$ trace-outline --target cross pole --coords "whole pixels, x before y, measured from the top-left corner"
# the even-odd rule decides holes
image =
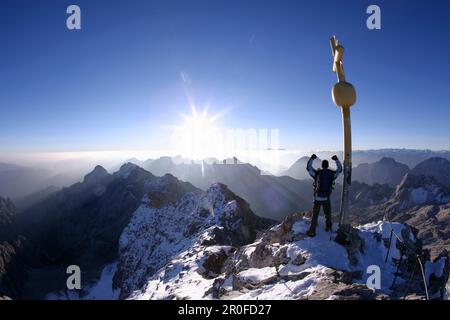
[[[339,225],[345,225],[345,217],[348,211],[349,192],[349,188],[351,184],[351,177],[352,163],[351,156],[352,152],[351,137],[350,107],[356,102],[356,92],[354,88],[350,83],[346,82],[343,63],[344,48],[339,43],[334,35],[330,40],[333,59],[333,72],[336,73],[338,82],[333,86],[332,93],[332,98],[335,104],[341,108],[343,123],[343,129],[344,161],[343,166],[344,176],[342,188],[341,206],[340,209]]]

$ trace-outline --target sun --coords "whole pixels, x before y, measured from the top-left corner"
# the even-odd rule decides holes
[[[182,114],[183,119],[184,118],[185,122],[182,127],[192,133],[194,133],[197,135],[202,135],[211,131],[215,129],[214,123],[216,118],[208,116],[206,107],[201,114],[196,111],[195,107],[191,116],[189,116]]]
[[[184,121],[178,126],[176,126],[174,135],[176,150],[185,156],[195,160],[205,159],[204,158],[217,156],[220,152],[223,146],[222,129],[218,126],[217,121],[224,113],[218,113],[214,115],[208,115],[208,108],[204,108],[200,113],[194,105],[191,109],[191,114],[188,115],[181,113],[180,114]]]

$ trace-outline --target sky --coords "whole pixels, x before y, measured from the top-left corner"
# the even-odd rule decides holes
[[[342,146],[341,111],[331,101],[331,88],[336,81],[329,44],[329,36],[336,35],[345,49],[344,64],[347,80],[355,86],[358,100],[351,110],[353,149],[408,148],[443,150],[450,148],[450,1],[368,1],[360,0],[334,1],[254,1],[250,0],[118,1],[42,1],[0,0],[0,153],[33,152],[64,152],[118,150],[164,149],[173,142],[173,127],[183,125],[195,105],[199,112],[208,107],[207,117],[220,115],[214,122],[215,127],[238,129],[279,129],[279,147],[288,150],[340,150]],[[381,8],[381,30],[370,30],[366,27],[367,7],[375,3]],[[68,30],[66,9],[72,3],[81,8],[81,30]]]

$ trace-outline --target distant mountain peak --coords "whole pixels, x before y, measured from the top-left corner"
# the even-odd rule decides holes
[[[87,184],[98,184],[103,182],[103,181],[111,176],[107,171],[105,168],[100,165],[97,165],[91,172],[84,176],[83,182]]]
[[[184,183],[186,182],[181,181],[170,173],[168,173],[160,177],[156,178],[158,179],[153,179],[146,182],[146,190],[147,192],[154,191],[160,191],[166,188],[170,185],[175,185]]]
[[[423,161],[423,163],[428,163],[426,162],[433,163],[437,163],[446,165],[450,165],[450,161],[448,159],[440,157],[432,157],[428,159]]]
[[[286,170],[281,172],[280,175],[284,175],[292,177],[296,179],[309,179],[310,177],[306,169],[307,164],[310,158],[309,156],[303,156],[298,159]],[[313,162],[313,166],[319,166],[321,162],[321,158],[316,158]]]
[[[404,175],[410,171],[409,167],[403,163],[397,162],[394,158],[390,157],[382,157],[379,161],[372,163],[363,163],[353,168],[352,176],[354,180],[366,183],[372,185],[377,183],[382,184],[388,184],[391,186],[395,186],[402,181]]]
[[[391,164],[398,163],[394,158],[390,157],[382,157],[379,161],[379,163],[387,164]]]
[[[153,175],[149,172],[141,167],[133,163],[129,162],[127,162],[120,167],[119,171],[115,172],[114,175],[124,179],[128,179],[129,178],[131,174],[135,174],[137,172],[138,177],[139,176],[144,175],[144,176],[153,177]]]
[[[158,161],[170,163],[174,163],[172,159],[172,157],[166,156],[162,156],[159,158],[155,160]]]
[[[124,164],[120,167],[119,171],[124,171],[136,169],[134,168],[138,167],[138,165],[132,162],[128,162]]]

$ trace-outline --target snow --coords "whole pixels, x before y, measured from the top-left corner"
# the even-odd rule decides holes
[[[257,284],[263,281],[264,280],[268,279],[277,275],[274,267],[267,267],[263,268],[250,268],[239,273],[236,276],[241,282],[246,283]]]
[[[316,237],[306,237],[302,240],[290,244],[288,250],[288,256],[294,259],[299,254],[306,256],[307,260],[303,268],[319,265],[329,267],[340,270],[351,270],[350,264],[347,258],[347,253],[344,247],[334,241],[330,240],[331,233],[323,231],[322,224],[316,229]],[[297,234],[301,233],[305,234],[309,228],[310,223],[309,219],[305,219],[296,222],[293,226],[294,233]],[[335,231],[338,225],[333,225]],[[321,218],[320,222],[324,222]]]
[[[317,284],[329,275],[330,270],[352,271],[362,271],[363,278],[354,282],[365,284],[369,275],[366,271],[368,266],[375,265],[380,266],[381,274],[381,292],[389,293],[396,269],[394,261],[400,257],[396,244],[397,239],[393,236],[389,257],[385,263],[387,248],[391,228],[403,242],[402,234],[403,224],[381,221],[358,227],[360,237],[365,241],[365,251],[357,254],[358,265],[351,265],[346,249],[341,245],[330,239],[330,233],[323,230],[324,219],[320,219],[320,224],[317,230],[316,237],[302,237],[297,241],[290,242],[284,245],[273,244],[271,250],[275,252],[285,246],[287,256],[291,262],[278,266],[280,277],[291,276],[279,279],[275,267],[249,268],[240,271],[235,276],[240,283],[253,285],[254,289],[233,290],[233,284],[232,276],[227,276],[221,288],[226,291],[225,298],[236,299],[291,299],[306,298],[314,292]],[[148,280],[146,285],[143,289],[134,291],[129,299],[198,299],[212,299],[211,295],[207,293],[215,281],[202,275],[206,272],[202,265],[208,254],[215,253],[225,249],[221,246],[203,247],[197,241],[193,241],[177,254],[170,258],[170,262],[159,270]],[[296,222],[292,227],[293,233],[298,235],[305,234],[309,227],[310,219],[303,219]],[[250,257],[261,239],[240,249],[241,254]],[[297,265],[291,263],[299,254],[306,258],[305,264]],[[403,279],[399,277],[396,283],[402,283]],[[304,277],[299,276],[297,281],[295,276],[303,273]],[[374,235],[381,235],[381,240]],[[408,235],[413,240],[413,234]],[[168,246],[165,250],[171,250]]]
[[[299,219],[292,225],[292,240],[276,243],[261,238],[248,245],[237,248],[219,245],[208,245],[213,239],[213,232],[230,234],[242,227],[237,200],[228,200],[221,184],[214,184],[205,192],[200,194],[188,193],[176,202],[161,208],[152,207],[149,199],[145,197],[121,235],[119,245],[122,296],[128,299],[144,300],[153,299],[213,299],[220,288],[223,299],[300,299],[307,298],[315,293],[318,284],[333,281],[333,275],[337,271],[360,273],[363,277],[352,282],[365,285],[371,273],[367,273],[368,267],[375,265],[380,268],[381,284],[380,292],[389,294],[396,270],[396,263],[400,258],[397,241],[416,240],[411,231],[406,235],[404,224],[381,221],[357,227],[358,236],[365,242],[362,251],[355,251],[356,264],[351,264],[346,248],[332,239],[333,234],[324,231],[324,218],[320,218],[315,238],[306,236],[311,221],[306,218]],[[99,281],[88,290],[86,297],[101,298],[118,296],[118,292],[111,292],[112,268],[104,270]],[[236,268],[222,268],[222,274],[216,275],[217,259],[224,254],[233,259],[227,263],[235,263]],[[442,275],[443,263],[426,264],[427,279],[431,274]],[[270,256],[287,252],[277,270],[272,264]],[[169,175],[166,180],[147,184],[148,189],[159,189],[170,180]],[[265,250],[260,260],[254,256],[255,248],[263,242]],[[427,192],[418,189],[412,196],[417,201],[422,201]],[[297,259],[299,255],[306,259],[300,266]],[[269,229],[276,234],[281,225]],[[398,276],[397,285],[406,281]],[[388,249],[392,230],[399,238],[393,235]],[[210,266],[204,263],[212,256]],[[337,230],[338,226],[334,225],[332,230]],[[336,299],[335,295],[327,299]]]
[[[281,276],[307,274],[303,279],[286,281],[281,279],[274,280],[277,276],[275,267],[250,268],[240,272],[235,276],[243,283],[249,283],[257,287],[253,290],[233,292],[229,294],[233,299],[291,299],[306,298],[313,293],[318,283],[326,278],[326,273],[331,270],[354,271],[362,271],[363,278],[354,282],[365,284],[369,275],[366,271],[368,266],[375,265],[379,266],[381,270],[381,291],[389,293],[396,269],[393,259],[399,258],[399,253],[395,245],[395,240],[392,241],[390,258],[385,262],[387,250],[385,243],[389,237],[391,228],[401,237],[403,225],[399,223],[380,222],[359,226],[360,237],[365,241],[365,252],[357,254],[358,264],[355,266],[350,264],[346,249],[334,241],[330,240],[330,233],[325,231],[319,226],[316,237],[312,238],[308,237],[287,244],[287,256],[291,259],[290,263],[279,266],[279,272]],[[308,230],[310,221],[304,218],[293,225],[294,234],[304,234]],[[249,257],[257,244],[253,244],[242,248],[242,253]],[[291,262],[299,255],[306,257],[306,262],[301,265],[295,265]],[[227,278],[227,285],[222,288],[231,292],[231,279]],[[381,235],[381,242],[375,236],[376,232]],[[401,283],[404,279],[398,278],[396,283]],[[329,299],[333,299],[332,295]]]
[[[232,289],[232,276],[230,276],[226,278],[222,286],[223,289],[227,291],[231,291]]]
[[[276,282],[248,292],[235,297],[232,299],[247,300],[294,300],[300,298],[306,298],[311,295],[314,291],[316,284],[323,278],[327,268],[322,266],[315,266],[317,267],[307,269],[304,271],[309,273],[305,278],[295,281],[287,281],[281,280]]]
[[[369,275],[366,272],[368,267],[372,265],[376,265],[380,267],[381,273],[381,291],[388,292],[393,280],[396,269],[393,259],[400,259],[400,253],[396,246],[397,237],[392,237],[391,247],[387,263],[385,260],[388,249],[384,244],[389,240],[391,227],[403,241],[402,234],[403,224],[380,221],[378,222],[365,225],[358,227],[360,237],[365,241],[364,253],[358,253],[357,257],[358,263],[356,266],[352,266],[347,259],[347,252],[342,246],[333,241],[329,241],[331,235],[318,228],[317,236],[313,238],[307,238],[291,245],[288,251],[289,255],[298,253],[307,254],[307,258],[306,262],[302,267],[320,265],[339,270],[350,271],[363,271],[363,278],[357,282],[365,284]],[[294,226],[295,232],[305,232],[309,225],[308,220],[298,221]],[[377,233],[386,241],[377,241],[375,235]],[[404,280],[398,278],[399,283]],[[414,237],[411,233],[409,237]],[[338,226],[333,226],[334,229]]]
[[[194,202],[187,201],[195,195],[189,193],[182,202],[177,206],[171,205],[160,209],[150,208],[144,205],[138,208],[122,234],[119,241],[119,250],[124,258],[127,267],[124,271],[135,270],[133,277],[130,277],[130,286],[133,286],[140,282],[146,275],[148,269],[151,268],[155,271],[164,266],[170,258],[177,253],[192,245],[193,240],[184,236],[185,227],[191,222],[191,212],[195,207]]]
[[[219,184],[214,184],[204,193],[200,194],[188,193],[179,200],[162,208],[156,208],[150,207],[151,203],[146,199],[133,215],[128,225],[124,230],[119,241],[119,251],[121,263],[121,270],[126,276],[121,288],[131,292],[130,299],[170,299],[174,297],[190,299],[203,298],[207,289],[211,287],[214,280],[205,278],[203,264],[208,255],[216,254],[222,250],[227,255],[231,247],[223,246],[213,246],[205,247],[202,243],[211,238],[215,228],[223,231],[228,234],[240,228],[241,222],[236,212],[238,208],[235,200],[227,201],[224,194],[223,186]],[[149,184],[147,188],[159,188],[160,186]],[[143,289],[142,283],[147,283]]]
[[[426,184],[424,185],[410,190],[409,197],[409,201],[407,201],[407,205],[415,205],[420,204],[431,203],[444,204],[450,202],[450,195],[444,190],[440,186],[433,184]]]
[[[119,240],[119,261],[105,266],[98,280],[89,283],[80,295],[77,291],[58,292],[47,295],[46,299],[117,299],[121,297],[139,300],[158,299],[213,299],[213,285],[226,292],[221,298],[230,299],[294,299],[307,298],[315,293],[318,283],[330,281],[330,275],[336,271],[360,272],[363,278],[352,281],[365,284],[370,274],[366,272],[369,266],[377,265],[381,272],[381,292],[389,294],[396,270],[396,263],[400,258],[397,241],[416,240],[412,232],[405,234],[405,224],[380,221],[357,227],[358,234],[364,243],[363,251],[355,252],[356,264],[350,262],[346,248],[331,238],[336,234],[324,231],[324,218],[320,218],[315,238],[306,236],[311,221],[305,217],[298,220],[292,226],[290,241],[273,243],[261,238],[248,245],[237,248],[220,245],[211,245],[215,233],[229,235],[244,226],[239,215],[239,203],[235,200],[229,201],[221,184],[213,184],[207,191],[199,194],[187,193],[177,201],[162,207],[153,207],[150,199],[144,195],[140,206],[134,213]],[[443,199],[439,188],[426,187],[413,189],[408,200],[418,204],[428,202],[431,194]],[[161,178],[147,181],[146,191],[164,191],[173,180],[173,176],[167,175]],[[426,262],[425,269],[427,280],[433,274],[437,277],[442,276],[445,261],[442,259],[434,263]],[[223,254],[236,260],[227,260],[238,265],[217,276],[216,255],[223,259]],[[112,279],[120,266],[122,292],[112,289]],[[286,256],[276,270],[269,255],[283,254],[285,249]],[[252,260],[256,247],[261,244],[265,245],[261,260]],[[127,177],[136,165],[126,164],[117,174]],[[212,254],[212,266],[210,271],[205,263]],[[297,256],[305,257],[304,263],[298,265]],[[269,230],[275,234],[281,226],[276,225]],[[403,282],[403,278],[397,277],[397,283]],[[335,223],[333,231],[339,227]],[[392,235],[392,230],[400,239]],[[331,295],[330,300],[338,297]]]
[[[100,279],[87,291],[89,292],[87,296],[83,297],[83,299],[88,300],[112,300],[117,299],[119,294],[119,290],[114,290],[112,287],[112,281],[117,268],[117,263],[112,263],[112,264],[105,266],[101,274]]]
[[[402,185],[397,188],[396,192],[398,199],[394,199],[399,201],[398,208],[400,210],[404,210],[416,205],[433,204],[445,204],[450,202],[450,195],[447,189],[443,186],[437,183],[433,178],[424,176],[420,177],[407,175],[408,179],[404,181]]]
[[[118,300],[120,291],[117,289],[114,290],[112,285],[114,275],[117,269],[117,262],[114,262],[105,266],[103,269],[99,279],[88,284],[83,290],[81,297],[78,291],[73,290],[69,291],[66,290],[58,292],[50,293],[44,298],[47,300]]]
[[[394,231],[397,234],[401,237],[401,231],[404,226],[398,223],[392,223],[379,221],[378,223],[360,227],[360,235],[365,242],[365,253],[358,255],[358,265],[357,267],[363,270],[363,279],[359,282],[365,284],[369,275],[366,271],[369,266],[374,265],[379,266],[381,273],[381,291],[386,292],[390,291],[389,287],[392,285],[396,270],[396,265],[393,263],[400,258],[400,253],[396,246],[398,239],[394,236],[392,237],[391,246],[387,262],[386,258],[389,248],[384,245],[389,241],[391,226]],[[374,232],[380,233],[383,241],[375,241]],[[403,279],[397,277],[397,283],[402,283]]]
[[[289,258],[293,259],[300,254],[306,257],[306,262],[299,266],[294,265],[291,263],[280,266],[280,274],[296,274],[313,270],[322,270],[329,268],[345,271],[363,271],[363,278],[356,282],[365,284],[369,275],[366,272],[368,266],[373,265],[379,266],[381,270],[381,291],[388,292],[393,280],[396,269],[392,259],[398,259],[401,255],[396,247],[396,238],[393,236],[389,258],[386,263],[385,260],[387,249],[383,241],[377,241],[375,237],[375,233],[379,233],[383,239],[388,239],[390,235],[390,227],[400,236],[404,225],[399,223],[379,222],[358,227],[360,231],[360,237],[365,241],[365,248],[364,253],[358,253],[357,258],[359,263],[355,266],[351,265],[348,259],[347,252],[344,247],[334,241],[330,240],[330,233],[325,231],[320,227],[324,224],[322,219],[321,224],[317,229],[315,238],[307,237],[301,240],[293,242],[288,245],[287,254]],[[293,226],[293,230],[295,234],[304,234],[308,230],[310,221],[307,218],[296,222]],[[302,280],[302,289],[308,283],[313,287],[322,276],[316,272],[317,281],[309,281]],[[268,275],[268,271],[263,270],[263,277]],[[252,269],[253,280],[257,278]],[[311,279],[312,275],[304,279]],[[332,228],[336,230],[337,224]],[[399,283],[403,280],[398,278]],[[311,286],[310,290],[314,290]]]
[[[230,251],[233,248],[230,246],[224,246],[214,245],[205,248],[204,251],[207,254],[217,254],[223,251],[224,252],[228,255]]]
[[[214,279],[206,279],[201,275],[204,270],[200,263],[204,260],[204,256],[199,246],[194,246],[182,252],[174,257],[168,265],[162,268],[148,280],[144,290],[137,290],[132,293],[128,299],[135,300],[148,300],[152,299],[157,300],[178,298],[189,299],[208,299],[208,296],[205,296],[205,292],[212,286]]]

